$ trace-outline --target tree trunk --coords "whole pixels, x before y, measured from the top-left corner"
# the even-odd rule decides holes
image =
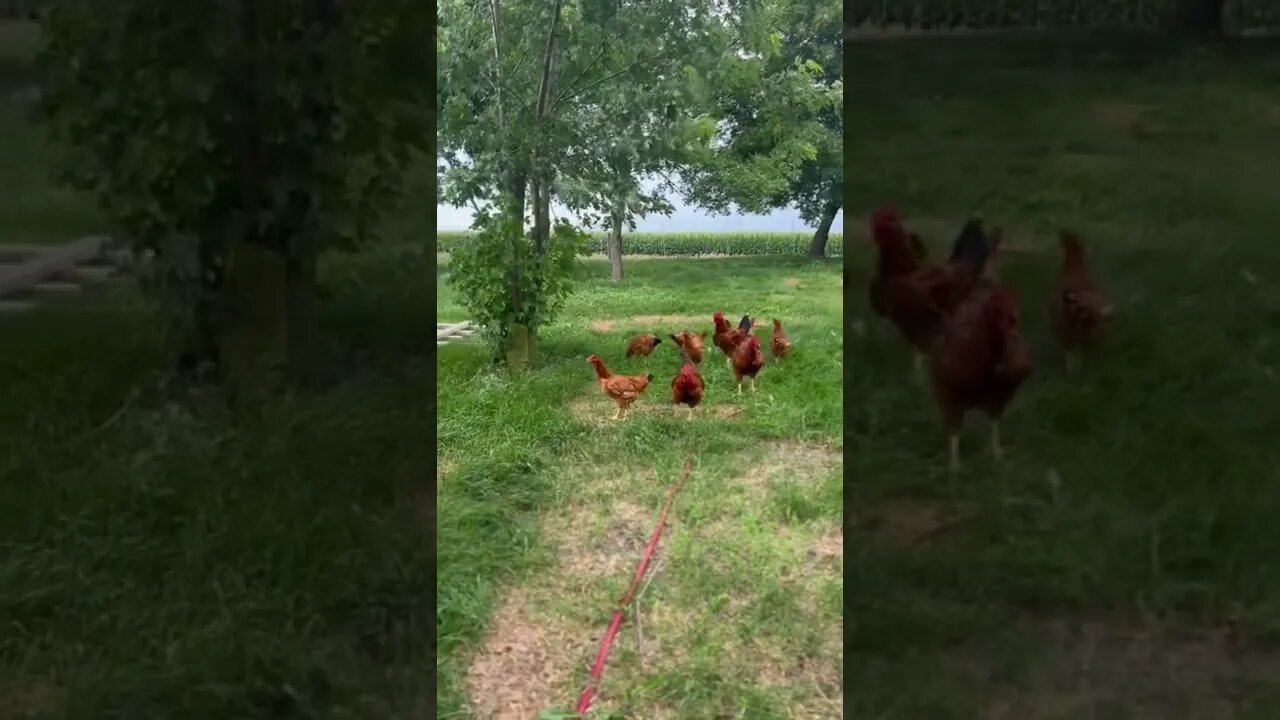
[[[305,375],[314,367],[316,356],[319,350],[319,327],[317,301],[317,254],[309,251],[305,256],[289,261],[287,268],[286,286],[287,334],[287,350],[290,370],[297,375]]]
[[[829,238],[830,229],[841,205],[833,203],[825,209],[820,223],[812,238],[808,253],[810,258],[825,258],[826,248]]]
[[[1219,37],[1223,34],[1225,27],[1225,0],[1178,0],[1175,19],[1178,29],[1194,35]]]
[[[611,228],[607,243],[607,251],[611,267],[611,281],[618,282],[623,279],[623,261],[622,240],[623,210],[619,201],[615,201],[611,221]]]
[[[272,390],[279,378],[278,373],[289,361],[289,315],[288,264],[281,254],[259,243],[238,239],[232,243],[223,289],[225,313],[220,346],[220,365],[230,388],[240,394]]]

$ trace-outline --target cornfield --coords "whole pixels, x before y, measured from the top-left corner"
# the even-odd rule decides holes
[[[854,0],[846,5],[846,24],[854,27],[871,26],[901,26],[920,29],[1073,28],[1119,27],[1152,28],[1168,24],[1175,11],[1178,0]],[[1280,27],[1280,0],[1227,0],[1227,13],[1236,19],[1232,24],[1242,29]]]
[[[812,237],[810,233],[798,232],[773,233],[761,232],[734,233],[730,232],[709,232],[705,233],[634,233],[623,236],[623,255],[684,256],[717,255],[740,256],[785,255],[806,255]],[[466,240],[468,232],[439,232],[437,238],[439,252],[447,252]],[[832,232],[827,247],[827,257],[843,256],[843,234]],[[606,236],[598,235],[591,238],[590,252],[603,254],[606,250]]]

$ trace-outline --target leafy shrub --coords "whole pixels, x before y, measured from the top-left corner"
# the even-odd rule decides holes
[[[749,232],[745,233],[719,232],[694,233],[632,233],[623,236],[623,255],[687,256],[716,255],[749,256],[772,255],[806,255],[812,234],[805,232]],[[450,252],[471,235],[467,232],[439,232],[437,236],[438,251]],[[827,247],[827,256],[834,257],[843,256],[843,234],[831,233]],[[588,237],[588,253],[605,254],[606,237],[601,234]]]

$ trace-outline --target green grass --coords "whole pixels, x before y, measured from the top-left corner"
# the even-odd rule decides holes
[[[624,255],[681,257],[690,256],[730,256],[807,255],[813,233],[803,232],[653,232],[649,233],[627,233],[623,239]],[[437,235],[438,251],[448,252],[470,234],[465,232],[442,232]],[[827,257],[840,257],[843,253],[843,234],[834,231],[829,237],[826,253]],[[602,234],[594,234],[591,239],[590,252],[594,254],[605,254],[607,238]]]
[[[431,394],[428,262],[421,253],[387,250],[378,262],[331,259],[323,275],[330,294],[323,316],[329,345],[321,364],[329,378],[254,412],[229,413],[216,395],[192,397],[165,383],[171,356],[151,317],[125,285],[105,292],[92,300],[0,318],[7,348],[0,362],[8,390],[0,414],[0,626],[0,695],[11,718],[421,717],[428,703],[430,612],[433,572],[425,505]]]
[[[5,379],[0,418],[0,716],[8,718],[210,718],[426,717],[433,705],[430,600],[435,588],[428,498],[432,392],[430,315],[433,298],[428,218],[409,201],[389,218],[384,230],[392,242],[378,250],[326,258],[322,268],[324,347],[316,380],[258,410],[233,412],[215,391],[192,394],[171,379],[174,346],[157,329],[156,317],[127,282],[93,292],[88,297],[0,318],[0,373]],[[11,104],[9,92],[29,85],[29,30],[0,23],[0,241],[58,242],[105,229],[88,200],[50,184],[49,148],[27,107]],[[411,177],[411,195],[425,196],[429,167],[424,161]]]
[[[515,691],[541,708],[572,707],[599,639],[652,530],[662,498],[688,455],[698,467],[676,503],[651,584],[639,599],[645,648],[642,658],[630,617],[607,665],[599,709],[632,717],[832,717],[839,704],[841,564],[837,551],[842,490],[840,444],[841,294],[836,265],[776,256],[762,259],[631,260],[623,283],[610,283],[606,261],[586,260],[586,275],[559,320],[542,334],[538,369],[516,379],[489,371],[485,349],[472,344],[442,346],[439,357],[439,605],[441,717],[470,716],[469,678],[477,667],[511,675]],[[797,346],[786,367],[763,370],[758,393],[736,396],[731,374],[713,346],[701,367],[708,391],[700,416],[691,422],[671,418],[669,384],[679,365],[669,340],[645,361],[622,358],[631,333],[709,329],[716,309],[782,319]],[[596,352],[617,373],[654,372],[654,382],[625,422],[609,422],[615,407],[599,391],[585,357]],[[440,283],[441,317],[452,314],[448,287]],[[493,700],[481,692],[475,706],[482,710]],[[495,651],[507,641],[517,649],[504,655]]]
[[[1280,269],[1280,210],[1273,190],[1280,182],[1280,107],[1273,92],[1280,73],[1278,46],[1249,43],[1214,50],[1179,46],[1156,38],[1067,37],[864,43],[850,53],[854,66],[876,68],[852,81],[860,105],[849,126],[850,218],[861,225],[874,205],[892,201],[925,232],[936,257],[974,208],[1013,233],[1002,275],[1023,299],[1023,323],[1037,353],[1037,370],[1003,425],[1009,460],[994,468],[986,452],[985,422],[975,416],[961,447],[967,469],[952,483],[942,475],[945,443],[938,414],[924,390],[911,385],[907,351],[898,336],[871,314],[864,295],[872,261],[869,248],[851,258],[846,433],[850,478],[849,630],[846,718],[1080,717],[1135,717],[1143,707],[1157,717],[1272,718],[1280,707],[1280,575],[1273,570],[1280,543],[1280,469],[1274,449],[1280,362],[1280,293],[1272,280]],[[1084,232],[1094,266],[1118,303],[1120,318],[1109,346],[1077,377],[1067,379],[1047,328],[1046,301],[1060,261],[1055,232],[1064,225]],[[894,526],[934,527],[953,513],[966,518],[922,546],[910,546]],[[1230,626],[1234,645],[1216,643],[1213,633]]]
[[[36,118],[37,107],[27,93],[37,84],[30,62],[38,43],[38,35],[33,24],[0,20],[0,188],[4,188],[4,202],[0,204],[0,243],[64,243],[82,235],[104,231],[104,223],[91,198],[83,197],[58,184],[50,157],[57,150],[47,139]]]

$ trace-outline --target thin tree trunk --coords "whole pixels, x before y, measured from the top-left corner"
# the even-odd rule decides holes
[[[811,258],[821,258],[825,257],[831,227],[835,217],[841,206],[837,203],[832,203],[826,207],[821,221],[812,238],[808,253]]]
[[[258,55],[255,51],[260,41],[256,15],[256,4],[247,1],[239,4],[238,31],[247,62],[238,70],[235,126],[237,148],[235,159],[239,189],[240,219],[238,232],[227,251],[227,266],[222,288],[225,311],[221,318],[218,348],[220,369],[234,393],[269,389],[275,379],[273,371],[287,361],[288,306],[287,295],[287,266],[284,256],[268,245],[260,230],[260,216],[264,189],[262,185],[262,139],[259,121]]]
[[[619,283],[623,278],[623,260],[622,239],[623,213],[622,200],[615,200],[611,220],[611,229],[607,243],[607,250],[611,268],[611,280]]]
[[[551,169],[548,165],[540,130],[549,109],[548,102],[553,81],[555,52],[560,21],[562,0],[555,0],[543,58],[543,65],[534,117],[534,147],[524,179],[532,184],[534,221],[533,226],[533,247],[536,257],[545,257],[549,246],[550,224]],[[536,358],[536,322],[513,323],[508,334],[505,357],[508,367],[517,370],[532,366]],[[497,16],[498,0],[492,0],[494,10],[495,48],[499,36]],[[521,228],[523,228],[523,193],[521,195]],[[515,272],[518,279],[522,269],[516,266]]]

